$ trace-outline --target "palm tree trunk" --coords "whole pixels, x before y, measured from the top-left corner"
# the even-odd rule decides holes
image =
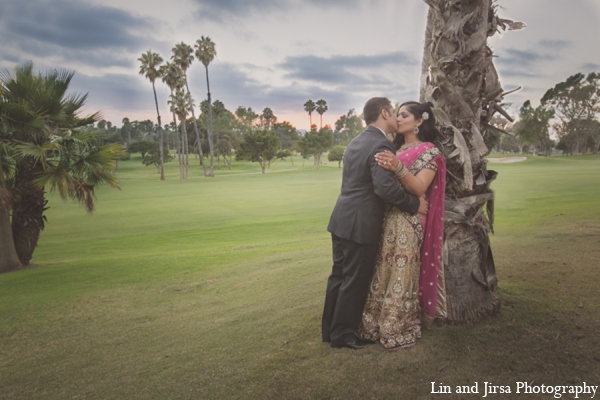
[[[10,196],[7,191],[3,174],[0,172],[0,200],[0,273],[9,271],[20,268],[22,265],[20,261],[15,247],[10,218]]]
[[[175,148],[177,153],[179,166],[180,175],[180,179],[183,179],[183,171],[182,156],[180,142],[180,133],[178,128],[177,130],[177,120],[176,115],[173,111],[173,120],[176,131],[174,135]]]
[[[496,314],[500,307],[494,263],[488,234],[493,231],[493,193],[489,186],[498,173],[486,169],[487,162],[484,158],[489,152],[483,141],[486,127],[496,110],[503,91],[493,64],[493,53],[487,45],[487,37],[493,35],[500,26],[490,0],[424,0],[430,7],[428,15],[420,92],[422,101],[431,101],[441,135],[436,141],[447,159],[447,174],[444,255],[444,268],[447,302],[447,315],[443,316],[448,322],[457,323],[478,321]],[[485,204],[487,216],[482,209]]]
[[[185,120],[182,124],[183,130],[183,140],[184,162],[184,179],[188,179],[189,173],[189,146],[187,134],[187,130],[185,124]]]
[[[12,214],[12,234],[16,251],[20,260],[23,265],[28,265],[31,259],[39,238],[40,233],[44,228],[44,222],[45,218],[43,214],[46,209],[47,202],[44,189],[40,189],[32,184],[35,174],[42,169],[38,164],[27,161],[27,165],[21,165],[17,170],[14,183]]]
[[[213,148],[212,125],[212,113],[211,96],[209,84],[208,67],[205,67],[206,73],[207,87],[209,114],[207,132],[208,130],[208,140],[210,156],[210,165],[209,176],[214,176],[214,152]]]
[[[153,91],[154,95],[157,114],[158,127],[159,131],[159,152],[160,162],[159,166],[160,174],[160,180],[165,180],[164,171],[163,148],[163,136],[162,127],[157,98],[154,81],[152,81]]]
[[[204,176],[208,176],[204,160],[204,158],[201,146],[201,141],[200,134],[198,129],[197,122],[193,105],[193,101],[192,103],[191,110],[194,128],[198,145],[198,150],[200,159],[200,163],[203,169]],[[190,96],[190,100],[192,99],[187,80],[187,75],[184,75],[187,92],[188,96]]]
[[[17,254],[12,233],[12,228],[10,222],[10,210],[7,208],[0,207],[0,254],[3,254],[0,258],[0,273],[9,271],[20,268],[22,265]]]

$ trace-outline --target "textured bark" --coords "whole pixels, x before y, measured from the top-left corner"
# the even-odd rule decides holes
[[[447,159],[446,218],[444,252],[444,263],[448,313],[446,322],[451,323],[475,322],[494,315],[500,308],[494,264],[489,238],[493,222],[493,193],[489,186],[496,176],[496,172],[487,170],[485,157],[489,152],[483,140],[493,114],[498,111],[502,112],[500,105],[503,93],[492,59],[493,54],[487,43],[487,37],[492,36],[499,28],[520,29],[522,24],[498,18],[491,0],[424,0],[430,6],[425,41],[425,53],[423,58],[421,88],[421,101],[432,101],[434,114],[441,134],[437,143]],[[487,217],[483,210],[483,205],[487,205]]]
[[[22,265],[18,257],[14,243],[10,221],[10,213],[8,209],[0,207],[0,273],[6,272],[20,268]]]
[[[34,186],[30,183],[25,183],[17,187],[14,198],[12,218],[12,230],[15,247],[19,258],[23,265],[28,265],[32,257],[41,232],[44,228],[45,217],[44,212],[47,208],[47,202],[44,191]]]

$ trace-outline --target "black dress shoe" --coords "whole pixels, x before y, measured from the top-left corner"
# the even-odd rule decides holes
[[[355,336],[348,338],[342,342],[334,344],[333,342],[330,347],[337,348],[342,348],[344,347],[354,349],[361,349],[369,346],[375,343],[367,340],[363,340]]]

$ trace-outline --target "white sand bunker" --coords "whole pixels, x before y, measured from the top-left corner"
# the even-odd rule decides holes
[[[493,158],[487,158],[488,161],[494,163],[508,163],[521,162],[526,160],[528,158],[524,157],[512,156],[511,157]]]

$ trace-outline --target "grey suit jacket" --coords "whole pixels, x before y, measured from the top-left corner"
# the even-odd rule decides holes
[[[413,214],[417,213],[419,205],[418,198],[404,191],[395,181],[394,173],[379,166],[373,157],[376,153],[388,150],[395,153],[394,145],[382,133],[378,128],[369,125],[366,130],[351,141],[346,150],[344,161],[341,192],[332,213],[327,230],[341,238],[362,244],[379,244],[382,229],[384,209],[386,203]]]

